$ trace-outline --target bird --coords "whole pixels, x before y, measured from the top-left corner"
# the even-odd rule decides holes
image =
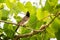
[[[25,25],[28,20],[30,16],[30,14],[28,10],[25,17],[24,15],[24,18],[19,22],[18,23],[19,26],[21,26]]]
[[[17,30],[19,27],[19,26],[23,26],[26,25],[26,24],[30,17],[30,14],[28,10],[25,16],[24,16],[20,22],[18,22],[18,27],[17,25],[16,32]]]

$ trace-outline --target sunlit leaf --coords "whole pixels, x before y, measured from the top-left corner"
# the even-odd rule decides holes
[[[46,2],[44,8],[46,10],[50,12],[54,12],[51,10],[54,10],[58,2],[58,0],[46,0]]]
[[[2,16],[2,11],[0,9],[0,21]]]
[[[20,17],[16,15],[14,17],[18,23],[19,22],[21,21],[21,17]]]
[[[9,12],[9,11],[6,10],[2,10],[2,14],[5,14],[3,15],[2,15],[1,19],[3,20],[7,20]]]
[[[57,19],[57,17],[53,23],[52,22],[51,28],[55,31],[53,32],[57,32],[60,27],[60,21],[59,23],[60,20]]]
[[[30,40],[30,38],[21,38],[21,40]]]
[[[4,1],[6,2],[7,7],[11,9],[12,7],[13,9],[13,4],[8,0]]]
[[[17,33],[25,34],[30,32],[32,30],[28,30],[25,28],[21,27],[21,30],[19,27],[20,31]],[[24,32],[24,30],[25,30],[25,31]],[[22,31],[23,31],[23,32],[22,33]]]
[[[4,3],[5,0],[0,0],[0,3]]]
[[[12,25],[4,24],[4,31],[9,38],[13,38],[15,31],[16,28]]]
[[[0,35],[3,33],[3,29],[1,27],[0,30]]]
[[[15,0],[8,0],[12,3],[15,3],[17,1]]]
[[[35,15],[36,14],[32,15],[31,15],[29,20],[28,25],[33,28],[37,28],[35,27],[36,25],[37,19]]]
[[[45,30],[47,30],[47,34],[51,35],[49,37],[53,38],[54,36],[55,38],[55,33],[54,29],[50,28],[52,27],[50,26]],[[47,37],[47,36],[46,35],[46,37]]]
[[[50,40],[50,36],[51,38],[50,33],[48,36],[48,33],[45,31],[41,33],[41,40]]]
[[[56,33],[55,33],[57,40],[60,40],[59,35],[60,37],[60,27]]]
[[[35,12],[31,3],[31,2],[28,1],[25,5],[25,9],[26,7],[27,11],[31,11],[29,12],[33,14]],[[35,8],[35,7],[34,6],[34,8]]]
[[[55,6],[58,2],[58,0],[48,0],[49,5],[51,6]]]
[[[44,21],[42,20],[39,21],[38,19],[38,22],[34,23],[36,24],[36,28],[37,30],[40,29],[41,25],[45,24],[44,23]]]
[[[60,4],[59,3],[56,7],[56,9],[60,8]]]
[[[35,35],[31,37],[30,40],[37,40],[37,36]]]
[[[0,5],[0,10],[4,8],[3,4],[1,2]]]
[[[25,13],[26,10],[24,6],[21,2],[18,2],[17,5],[18,9],[20,9],[20,11],[24,11]]]
[[[36,17],[37,15],[38,20],[44,19],[43,18],[48,16],[49,14],[49,12],[47,11],[42,11],[42,9],[38,9],[37,12]]]

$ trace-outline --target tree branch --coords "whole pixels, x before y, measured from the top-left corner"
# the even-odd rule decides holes
[[[29,37],[34,35],[40,32],[42,32],[42,30],[32,30],[30,33],[24,34],[19,35],[21,34],[17,35],[14,36],[16,37],[12,40],[18,40],[20,38]]]
[[[17,39],[22,38],[32,36],[38,33],[43,31],[54,21],[56,17],[60,15],[60,13],[55,14],[57,15],[53,15],[55,16],[49,23],[44,25],[40,27],[40,30],[32,30],[32,32],[25,34],[20,34],[22,35],[18,34],[20,35],[15,35],[15,36],[14,40],[19,40]],[[13,24],[17,26],[18,24],[13,23],[1,20],[0,21],[1,22],[3,22],[9,24]],[[50,17],[48,16],[44,18]],[[28,27],[27,29],[29,29]],[[51,16],[51,15],[50,14],[50,16]]]
[[[0,20],[0,22],[3,22],[8,24],[12,24],[17,25],[16,23],[13,23],[2,20]]]
[[[40,27],[40,30],[33,30],[32,32],[25,34],[20,34],[22,35],[18,34],[20,35],[15,35],[15,38],[12,40],[19,40],[17,39],[22,38],[32,36],[39,33],[40,32],[44,31],[55,19],[56,17],[60,15],[60,13],[56,13],[54,18],[47,24],[44,25]]]
[[[47,25],[48,27],[54,20],[54,19],[60,15],[60,11],[59,13],[56,13],[55,16]]]

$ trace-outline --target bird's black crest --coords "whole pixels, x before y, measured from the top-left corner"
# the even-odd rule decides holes
[[[30,17],[30,15],[29,11],[27,11],[26,16]]]

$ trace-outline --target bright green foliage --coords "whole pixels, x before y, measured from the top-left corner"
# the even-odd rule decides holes
[[[56,6],[58,2],[58,0],[46,0],[46,1],[44,9],[50,12],[54,12],[51,10],[55,10]]]
[[[4,30],[0,28],[0,36],[2,33],[3,31]]]
[[[16,27],[11,25],[12,24],[7,25],[9,24],[4,24],[4,31],[8,37],[9,38],[13,38],[15,31]]]
[[[6,4],[8,7],[9,8],[13,8],[13,4],[8,0],[6,0]]]
[[[4,20],[7,20],[9,12],[9,11],[6,10],[2,10],[2,18],[0,19]]]
[[[4,0],[0,0],[0,3],[4,3]]]
[[[60,36],[59,32],[60,34],[60,27],[56,33],[55,33],[57,40],[60,40],[59,36]]]
[[[11,19],[9,18],[9,15],[15,15],[13,17],[16,20],[17,23],[23,19],[20,16],[17,16],[19,12],[20,13],[20,12],[24,12],[26,14],[27,11],[29,11],[30,14],[30,17],[28,23],[26,24],[26,27],[31,28],[36,30],[39,30],[40,29],[41,25],[49,23],[55,17],[53,16],[54,14],[56,14],[58,11],[60,11],[60,4],[58,4],[58,0],[46,0],[45,6],[41,6],[41,8],[38,8],[32,5],[32,3],[29,1],[24,4],[19,1],[19,0],[0,0],[0,20],[8,21],[8,22],[12,22]],[[50,40],[50,38],[57,38],[57,40],[60,40],[60,16],[57,17],[56,19],[51,23],[51,25],[50,24],[48,28],[45,29],[45,31],[39,33],[34,35],[30,37],[22,38],[20,40]],[[15,30],[17,26],[12,24],[4,23],[3,28],[0,28],[0,38],[2,37],[3,38],[3,40],[13,39],[13,38],[16,32],[15,32]],[[18,34],[27,34],[27,33],[30,33],[32,30],[29,30],[27,28],[25,28],[25,26],[23,27],[21,26],[19,28]],[[8,9],[4,9],[6,5]],[[51,15],[50,17],[49,15]],[[50,14],[53,14],[53,15]],[[41,5],[41,4],[40,4]],[[49,16],[49,17],[48,16]],[[13,20],[14,21],[14,20]],[[0,22],[1,23],[1,22]],[[4,34],[5,33],[5,34]]]
[[[38,20],[40,20],[45,17],[49,15],[49,12],[47,11],[43,11],[42,9],[38,9],[37,12],[37,16]]]
[[[25,11],[25,8],[23,4],[19,2],[17,4],[18,8],[22,11]]]
[[[58,0],[48,0],[49,5],[51,6],[55,6],[58,2]]]
[[[0,3],[0,9],[3,9],[4,8],[2,3]]]
[[[7,20],[9,12],[6,10],[2,10],[4,9],[0,10],[0,19],[3,20]]]

